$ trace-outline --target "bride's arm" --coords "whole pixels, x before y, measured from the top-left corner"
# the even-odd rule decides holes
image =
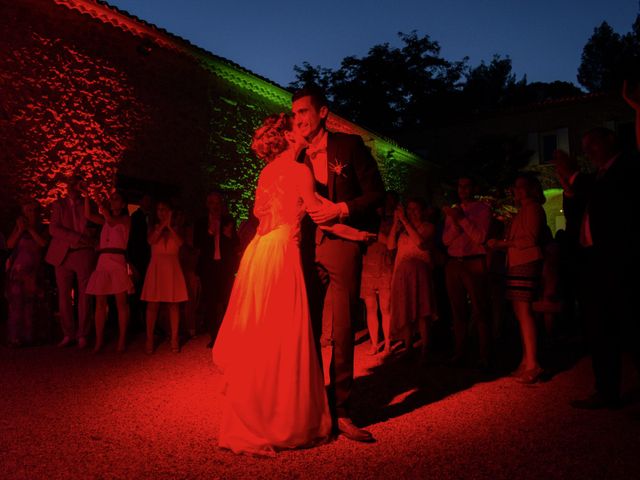
[[[304,164],[300,164],[299,185],[299,193],[303,200],[306,210],[317,208],[322,203],[317,196],[315,192],[313,175],[308,167]],[[365,231],[361,231],[347,225],[337,223],[333,225],[319,225],[319,228],[326,232],[330,232],[337,236],[348,240],[359,241],[370,241],[376,236]]]
[[[299,173],[298,176],[298,187],[299,195],[303,200],[306,211],[307,210],[315,208],[321,205],[321,201],[316,197],[314,183],[314,178],[308,166],[304,164],[297,164]]]

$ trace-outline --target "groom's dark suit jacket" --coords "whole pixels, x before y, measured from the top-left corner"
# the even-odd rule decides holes
[[[334,416],[349,416],[349,400],[353,382],[353,361],[354,339],[352,324],[358,308],[362,245],[321,234],[309,217],[305,216],[302,221],[300,248],[312,320],[316,341],[320,340],[320,332],[333,341],[329,403]],[[383,200],[384,186],[376,163],[369,150],[359,136],[330,132],[327,139],[327,186],[316,182],[316,192],[335,203],[345,202],[350,214],[343,222],[358,229],[373,232],[377,231],[377,217],[374,210]],[[331,315],[327,315],[324,329],[322,319],[324,292],[332,278],[337,281],[331,289]],[[305,162],[312,170],[309,158],[303,154],[299,160]]]
[[[376,162],[360,136],[341,133],[329,132],[327,142],[327,167],[328,171],[326,187],[316,182],[316,189],[318,193],[335,203],[346,202],[350,214],[344,223],[358,229],[376,233],[378,226],[378,217],[375,212],[376,207],[381,204],[384,193],[384,185],[377,166]],[[311,167],[309,159],[303,153],[298,160],[306,163]]]

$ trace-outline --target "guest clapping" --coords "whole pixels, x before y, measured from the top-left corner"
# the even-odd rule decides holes
[[[455,342],[455,350],[452,364],[459,364],[463,362],[467,348],[468,324],[473,323],[478,330],[480,366],[488,367],[489,357],[489,339],[490,335],[489,318],[488,277],[485,244],[488,236],[492,218],[491,208],[487,204],[475,199],[475,186],[472,179],[461,176],[458,180],[457,188],[460,204],[450,207],[444,207],[443,211],[446,217],[442,239],[447,248],[449,258],[446,265],[446,285],[452,312]],[[471,308],[473,322],[469,322],[469,303]]]
[[[436,314],[432,275],[432,256],[430,251],[433,247],[435,231],[434,225],[425,220],[426,204],[420,199],[412,199],[407,202],[406,211],[401,205],[396,209],[393,224],[388,239],[388,248],[392,250],[397,249],[392,280],[391,315],[391,336],[403,340],[408,355],[412,350],[412,338],[417,328],[422,339],[421,358],[425,361],[428,344],[428,329],[429,321]]]
[[[10,346],[19,346],[32,343],[34,338],[34,324],[37,299],[43,292],[42,263],[43,253],[48,239],[48,235],[39,218],[39,204],[34,200],[30,199],[21,204],[21,215],[17,218],[15,226],[7,241],[7,245],[11,252],[8,260],[7,279],[8,319],[8,341]]]
[[[127,208],[127,204],[122,193],[114,190],[107,201],[98,200],[99,208],[99,214],[94,213],[88,196],[85,191],[84,210],[85,217],[94,223],[102,225],[98,252],[99,256],[95,271],[91,275],[87,287],[87,293],[96,297],[95,323],[96,331],[96,341],[94,349],[95,354],[102,349],[104,341],[104,329],[107,316],[107,297],[111,295],[115,296],[118,313],[119,335],[117,351],[124,352],[126,345],[126,334],[129,318],[129,308],[127,300],[128,292],[133,289],[133,284],[129,276],[126,259],[126,251],[131,223]]]
[[[152,354],[154,349],[154,331],[160,303],[168,304],[171,330],[171,348],[177,354],[180,350],[178,332],[180,315],[179,308],[179,303],[188,300],[187,288],[179,260],[179,251],[183,241],[182,237],[176,232],[172,223],[172,208],[167,201],[158,201],[156,210],[158,222],[149,233],[148,240],[151,246],[151,260],[146,273],[141,299],[147,302],[146,319],[147,334],[146,347],[146,352]]]
[[[58,346],[63,347],[67,346],[77,339],[79,348],[85,348],[87,344],[87,337],[91,329],[89,305],[86,288],[90,276],[93,270],[95,259],[95,241],[93,233],[84,216],[84,205],[80,187],[82,180],[79,176],[73,175],[66,178],[67,190],[66,196],[53,204],[49,229],[52,238],[45,257],[46,261],[55,267],[61,321],[64,337]],[[73,298],[78,302],[78,325],[76,329],[74,320]],[[77,291],[75,297],[71,296],[74,285],[74,279],[77,283]]]

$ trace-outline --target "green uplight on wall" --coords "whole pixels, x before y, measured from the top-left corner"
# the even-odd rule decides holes
[[[553,188],[544,190],[544,193],[546,201],[543,206],[547,217],[547,223],[549,227],[554,235],[561,229],[565,229],[566,223],[562,207],[563,191],[561,188]]]

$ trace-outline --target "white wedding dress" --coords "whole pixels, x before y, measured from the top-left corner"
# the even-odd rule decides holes
[[[328,438],[331,431],[331,421],[325,390],[322,370],[318,360],[310,322],[305,284],[301,267],[297,237],[300,221],[304,211],[295,173],[297,165],[283,158],[268,164],[260,175],[255,201],[261,211],[267,206],[269,213],[261,217],[258,232],[243,255],[220,331],[212,352],[214,363],[223,371],[227,385],[218,445],[232,451],[271,456],[278,450],[310,446]]]

